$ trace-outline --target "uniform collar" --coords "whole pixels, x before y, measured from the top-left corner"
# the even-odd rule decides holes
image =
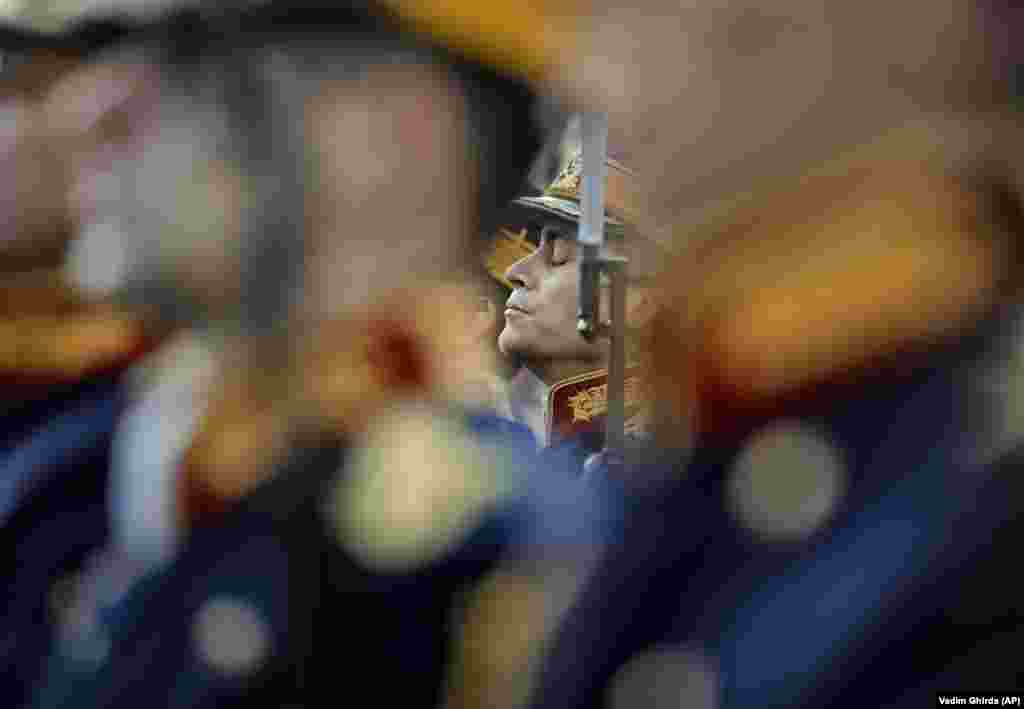
[[[608,373],[606,369],[595,369],[548,385],[525,366],[512,379],[509,386],[509,407],[513,418],[529,428],[541,447],[548,447],[559,442],[584,436],[600,435],[604,430],[607,411]],[[628,431],[642,418],[645,410],[646,398],[643,394],[643,376],[639,367],[627,368],[626,385],[626,418]]]

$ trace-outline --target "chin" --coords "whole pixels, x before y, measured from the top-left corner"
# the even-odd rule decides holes
[[[531,360],[544,355],[525,338],[506,327],[498,339],[498,348],[501,354],[506,358],[519,362],[526,360]]]
[[[514,334],[510,332],[507,326],[498,337],[498,348],[501,354],[507,357],[518,358],[524,356],[517,341],[519,338]]]

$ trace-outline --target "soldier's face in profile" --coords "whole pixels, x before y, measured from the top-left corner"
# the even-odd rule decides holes
[[[586,342],[576,331],[579,286],[578,281],[579,270],[574,228],[570,223],[552,220],[541,227],[539,244],[533,252],[511,266],[505,275],[514,288],[506,304],[504,328],[499,338],[499,347],[503,353],[520,358],[528,363],[562,360],[599,361],[603,351],[600,346]]]

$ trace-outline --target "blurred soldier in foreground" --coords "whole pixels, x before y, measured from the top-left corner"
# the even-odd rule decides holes
[[[221,706],[224,702],[314,705],[349,688],[404,705],[437,705],[445,692],[459,706],[495,706],[517,688],[501,672],[501,650],[524,653],[549,607],[531,577],[542,567],[569,569],[594,551],[592,506],[531,458],[528,434],[493,417],[466,415],[451,405],[461,384],[451,365],[464,341],[462,322],[475,303],[465,287],[478,255],[471,235],[492,230],[493,209],[517,189],[540,142],[530,95],[519,83],[403,37],[357,13],[291,3],[243,12],[174,17],[134,65],[131,98],[116,115],[130,128],[97,171],[116,181],[116,201],[83,189],[89,220],[77,271],[84,282],[103,284],[89,258],[107,237],[122,267],[112,280],[121,296],[152,306],[166,319],[210,332],[215,352],[210,404],[179,475],[163,475],[146,454],[148,437],[121,430],[119,466],[111,475],[112,532],[85,568],[53,594],[61,636],[34,702],[36,706],[135,706],[160,698],[170,706]],[[518,605],[525,637],[516,641],[484,622]],[[466,632],[457,648],[452,613],[466,593]],[[504,557],[514,563],[492,579],[477,598],[471,591]],[[169,410],[160,401],[134,430],[150,428]],[[381,667],[402,681],[375,683]],[[189,440],[185,425],[170,440]],[[169,498],[167,481],[182,483]]]
[[[541,446],[565,444],[575,448],[582,464],[584,458],[602,448],[607,404],[608,346],[606,341],[587,342],[576,329],[579,287],[576,235],[579,220],[582,159],[578,153],[572,155],[542,196],[517,198],[507,215],[487,265],[493,275],[511,288],[498,345],[506,356],[515,357],[521,368],[508,387],[509,415],[528,426]],[[627,304],[631,332],[636,333],[649,322],[657,307],[655,294],[649,286],[663,250],[656,241],[640,233],[631,222],[637,206],[633,175],[620,163],[608,159],[606,223],[610,247],[608,252],[629,258]],[[627,431],[634,435],[642,435],[646,410],[639,341],[634,333],[627,355]],[[607,289],[602,294],[607,312]]]
[[[139,312],[80,288],[64,270],[66,255],[74,248],[75,220],[67,198],[73,141],[49,101],[56,85],[76,71],[94,50],[110,39],[100,32],[68,39],[4,27],[0,32],[3,39],[2,111],[4,128],[0,158],[6,189],[0,203],[3,236],[0,242],[0,381],[4,390],[0,424],[0,526],[4,547],[11,550],[3,567],[5,595],[0,623],[5,640],[0,649],[0,692],[12,706],[18,706],[37,677],[49,642],[48,589],[59,576],[78,566],[104,534],[107,513],[100,503],[115,427],[125,402],[128,368],[160,341],[162,329]]]

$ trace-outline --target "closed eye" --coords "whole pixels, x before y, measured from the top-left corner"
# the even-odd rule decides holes
[[[546,249],[547,262],[554,267],[562,266],[571,262],[575,256],[576,243],[570,234],[563,230],[554,227],[546,226],[541,232],[541,248]]]

